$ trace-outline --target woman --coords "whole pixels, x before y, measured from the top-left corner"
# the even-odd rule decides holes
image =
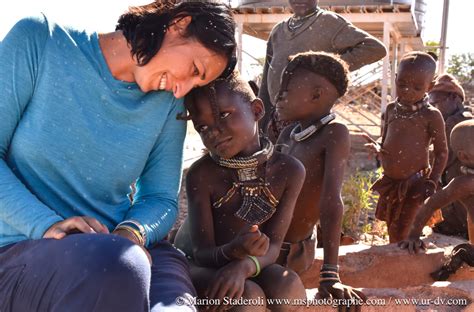
[[[234,22],[229,8],[225,5],[200,2],[188,2],[176,5],[154,3],[132,8],[120,18],[115,32],[97,35],[60,27],[43,16],[21,20],[12,29],[0,45],[0,115],[2,119],[0,126],[0,311],[149,311],[176,310],[183,301],[178,297],[195,295],[184,257],[163,240],[174,222],[177,214],[177,195],[180,181],[183,142],[186,130],[185,122],[176,120],[176,115],[183,111],[182,97],[194,87],[204,85],[232,70],[235,63]],[[128,200],[129,185],[136,181],[137,192],[131,205]]]

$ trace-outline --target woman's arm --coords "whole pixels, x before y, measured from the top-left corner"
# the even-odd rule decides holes
[[[34,93],[39,69],[43,56],[45,46],[49,33],[48,23],[44,16],[23,19],[16,24],[0,44],[0,89],[2,93],[0,99],[0,219],[27,237],[33,239],[42,238],[47,229],[63,219],[52,210],[41,202],[17,177],[12,171],[6,161],[12,139],[26,109]]]
[[[136,221],[142,225],[146,233],[146,239],[145,246],[150,246],[157,242],[165,237],[173,225],[177,217],[178,212],[177,201],[182,173],[183,147],[186,130],[186,122],[176,119],[177,114],[184,111],[183,100],[174,99],[174,103],[168,114],[167,119],[150,154],[144,169],[136,184],[137,191],[132,205],[124,220],[132,220]]]

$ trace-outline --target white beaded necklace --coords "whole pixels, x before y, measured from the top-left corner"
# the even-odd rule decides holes
[[[298,142],[303,141],[307,139],[331,121],[335,119],[335,114],[331,113],[324,117],[315,124],[311,125],[303,130],[301,130],[301,125],[299,124],[294,127],[290,134],[290,138]]]
[[[473,175],[474,173],[474,169],[472,168],[470,168],[466,166],[461,166],[460,169],[461,173],[463,173],[465,175]]]

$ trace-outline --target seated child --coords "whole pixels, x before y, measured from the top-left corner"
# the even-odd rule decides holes
[[[383,177],[374,183],[372,189],[380,194],[376,210],[376,217],[381,220],[386,221],[391,244],[407,238],[411,224],[424,200],[434,192],[445,166],[448,154],[447,149],[444,121],[440,112],[428,103],[427,93],[431,88],[436,69],[436,64],[433,58],[424,52],[412,52],[403,56],[399,65],[396,80],[396,87],[397,97],[396,101],[387,105],[386,111],[383,117],[381,146],[371,145],[377,152],[383,168]],[[434,148],[434,161],[431,169],[429,160],[429,148],[432,143]]]
[[[443,74],[437,78],[433,87],[429,93],[429,103],[439,109],[444,118],[447,138],[449,149],[449,136],[454,126],[463,121],[472,119],[472,114],[470,110],[463,105],[465,98],[465,94],[461,85],[456,78],[449,74]],[[455,202],[442,208],[443,221],[437,224],[433,229],[436,232],[449,235],[455,235],[462,236],[467,238],[467,232],[466,211],[460,203]],[[460,170],[461,164],[450,148],[447,164],[441,178],[441,185],[446,186],[453,178],[462,174]]]
[[[438,280],[444,280],[459,267],[463,261],[474,267],[474,233],[474,200],[474,120],[468,120],[460,123],[454,127],[450,136],[451,140],[450,144],[453,151],[462,165],[461,170],[463,174],[452,179],[447,186],[430,197],[425,201],[424,205],[416,217],[407,240],[399,243],[402,248],[407,248],[411,254],[425,248],[423,241],[419,240],[424,225],[434,211],[452,203],[457,201],[463,205],[471,219],[469,226],[469,235],[471,245],[467,244],[463,244],[456,247],[453,251],[451,259],[443,266],[444,267],[431,275]]]
[[[347,127],[341,123],[333,121],[335,117],[331,110],[336,100],[346,92],[348,84],[348,73],[347,64],[338,57],[332,54],[311,51],[294,55],[282,74],[281,86],[276,103],[277,115],[282,122],[297,122],[285,128],[280,135],[277,143],[283,153],[296,157],[302,162],[306,170],[306,177],[295,207],[291,224],[287,233],[277,262],[294,270],[299,274],[307,270],[313,262],[315,254],[315,227],[320,221],[323,237],[324,261],[320,276],[319,296],[324,297],[332,296],[336,298],[365,298],[361,292],[340,283],[337,266],[343,208],[341,190],[346,162],[350,151],[350,139]]]
[[[264,298],[282,298],[301,299],[306,298],[304,286],[296,273],[275,263],[282,242],[291,220],[295,203],[305,176],[304,168],[298,160],[275,151],[272,143],[258,134],[258,121],[264,114],[264,106],[260,99],[256,98],[249,85],[240,78],[234,76],[226,80],[218,80],[208,86],[195,89],[187,96],[185,104],[194,125],[209,153],[195,162],[189,170],[186,180],[186,188],[188,199],[188,215],[176,236],[175,245],[186,253],[190,259],[191,276],[200,297],[219,299],[222,305],[219,309],[236,305],[233,311],[265,311],[266,305]],[[260,306],[239,305],[229,302],[229,298],[236,300],[241,299],[263,299]],[[273,311],[288,311],[296,307],[287,305],[268,306]]]
[[[409,246],[409,251],[416,251],[423,246],[423,242],[419,238],[426,221],[433,212],[453,202],[458,201],[463,205],[471,219],[474,220],[474,120],[468,120],[460,123],[454,127],[450,136],[451,140],[450,144],[454,153],[462,165],[461,169],[462,175],[452,179],[448,185],[427,199],[422,208],[417,215],[408,237],[408,241],[402,241],[399,245],[405,248]],[[472,220],[468,228],[471,230],[469,234],[470,242],[474,244],[474,234]]]

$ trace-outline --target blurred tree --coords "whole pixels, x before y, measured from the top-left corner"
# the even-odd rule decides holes
[[[471,84],[474,80],[474,53],[464,53],[462,54],[455,54],[451,56],[448,63],[448,67],[447,72],[453,75],[463,84]]]

